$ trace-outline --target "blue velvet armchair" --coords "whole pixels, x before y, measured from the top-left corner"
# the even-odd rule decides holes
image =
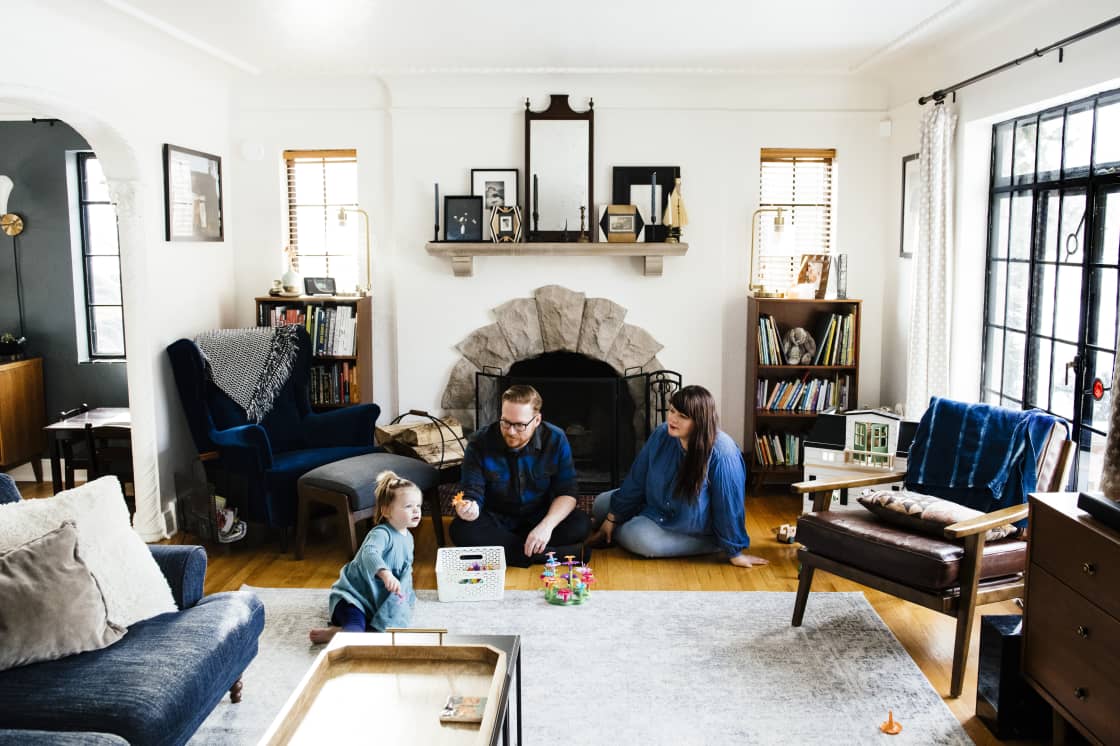
[[[374,428],[381,409],[375,404],[361,404],[322,413],[312,412],[309,394],[309,378],[311,362],[310,339],[302,326],[298,330],[298,353],[289,378],[260,424],[249,423],[244,410],[208,379],[202,354],[193,341],[181,338],[167,348],[176,384],[195,445],[219,494],[241,504],[243,519],[287,530],[295,524],[297,509],[297,480],[307,471],[338,460],[382,450],[374,444]]]

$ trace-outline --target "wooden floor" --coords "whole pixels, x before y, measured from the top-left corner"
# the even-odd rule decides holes
[[[796,591],[797,583],[796,547],[776,542],[772,528],[795,521],[801,505],[797,497],[777,495],[747,498],[747,528],[752,539],[751,552],[769,560],[769,566],[744,569],[712,557],[665,560],[640,559],[621,549],[596,550],[592,563],[601,590]],[[975,716],[976,675],[979,623],[975,624],[962,697],[948,699],[955,620],[818,570],[814,579],[813,592],[862,591],[977,744],[1028,743],[997,740]],[[350,559],[329,519],[325,519],[309,541],[304,561],[280,552],[279,543],[241,543],[228,547],[209,546],[209,561],[206,593],[237,589],[244,584],[263,587],[329,587],[337,578],[341,565]],[[417,589],[435,589],[435,540],[431,521],[426,516],[416,533],[414,584]],[[540,567],[507,569],[506,588],[513,590],[536,590]],[[50,484],[20,483],[25,498],[49,495]],[[982,607],[981,614],[1013,614],[1019,612],[1011,601]],[[181,533],[166,543],[197,543],[189,536]],[[905,724],[904,712],[895,714]]]

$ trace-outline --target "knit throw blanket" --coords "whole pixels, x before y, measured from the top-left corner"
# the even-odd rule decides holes
[[[298,350],[297,328],[293,324],[270,328],[224,329],[205,332],[195,337],[194,341],[201,351],[210,380],[244,410],[249,422],[260,423],[271,410],[276,397],[289,379]]]

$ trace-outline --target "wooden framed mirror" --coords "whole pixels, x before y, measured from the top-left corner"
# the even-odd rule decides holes
[[[597,218],[594,214],[593,175],[593,131],[594,123],[593,100],[589,99],[588,109],[583,112],[573,111],[567,94],[551,94],[548,107],[540,112],[531,111],[528,97],[525,103],[525,162],[527,211],[523,217],[528,222],[527,240],[536,242],[577,241],[580,233],[580,206],[587,207],[583,224],[589,237],[594,237]]]

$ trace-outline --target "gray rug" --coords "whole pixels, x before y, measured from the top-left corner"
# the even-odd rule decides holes
[[[817,593],[810,599],[802,629],[789,626],[795,594],[776,592],[662,592],[596,591],[588,604],[577,607],[551,607],[535,592],[508,590],[499,602],[440,604],[434,591],[420,591],[414,627],[444,627],[454,633],[520,634],[522,638],[524,741],[531,746],[697,744],[970,744],[962,727],[861,593]],[[191,742],[198,744],[256,744],[321,649],[308,643],[308,628],[326,624],[326,589],[258,589],[267,619],[258,655],[245,674],[242,704],[220,703]],[[893,739],[878,732],[890,707],[905,729]]]

